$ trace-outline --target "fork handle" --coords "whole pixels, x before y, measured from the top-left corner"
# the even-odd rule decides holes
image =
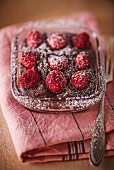
[[[98,166],[101,162],[103,160],[105,149],[105,138],[104,123],[104,96],[103,96],[99,104],[99,108],[98,115],[96,121],[94,132],[93,132],[91,141],[90,146],[90,163],[95,166]]]

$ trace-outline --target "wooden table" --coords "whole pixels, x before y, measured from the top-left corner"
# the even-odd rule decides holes
[[[99,22],[100,27],[103,34],[107,34],[114,35],[114,1],[112,0],[94,0],[96,1],[88,0],[78,0],[80,1],[72,0],[48,0],[44,1],[36,0],[21,0],[17,1],[13,0],[8,0],[6,1],[0,1],[0,27],[6,26],[7,25],[26,21],[33,20],[41,19],[50,18],[67,15],[82,10],[88,10],[94,13],[96,16]],[[57,162],[43,163],[25,164],[21,163],[17,157],[6,123],[2,114],[2,112],[0,109],[0,170],[84,170],[92,170],[94,169],[89,163],[88,158],[87,160],[83,160],[64,162]],[[107,157],[109,158],[105,158],[103,163],[100,167],[96,168],[96,170],[113,170],[114,168],[114,157]]]

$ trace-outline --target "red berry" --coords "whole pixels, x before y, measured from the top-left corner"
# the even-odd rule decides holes
[[[86,33],[80,33],[80,34],[73,36],[72,41],[74,47],[81,48],[81,49],[88,48],[90,43],[89,39],[89,35]]]
[[[49,73],[48,74],[45,80],[47,86],[52,92],[57,93],[63,90],[66,85],[67,81],[67,80],[64,74],[60,71],[54,71],[56,70],[52,71]]]
[[[62,48],[66,46],[67,44],[67,38],[63,35],[60,33],[55,33],[51,34],[47,39],[47,42],[50,47],[55,50],[61,49]]]
[[[29,47],[34,48],[41,44],[42,40],[43,39],[41,34],[37,31],[30,31],[27,36],[27,43]]]
[[[40,76],[38,72],[34,69],[27,69],[29,70],[25,70],[19,78],[19,85],[24,86],[22,87],[29,88],[36,87],[38,85],[40,78]]]
[[[84,51],[82,52],[81,52],[76,56],[75,61],[76,66],[80,69],[83,69],[88,68],[88,67],[90,63],[90,57],[88,53],[89,52]]]
[[[35,53],[31,51],[27,52],[22,52],[20,55],[20,62],[27,68],[32,68],[35,64],[37,60],[37,56],[36,53]]]
[[[72,76],[70,81],[73,86],[77,89],[83,89],[87,87],[90,79],[88,74],[83,71],[78,71],[76,72],[72,75]]]
[[[68,58],[67,60],[66,56],[57,56],[51,55],[48,59],[49,64],[51,69],[54,70],[64,71],[67,67],[68,65]]]

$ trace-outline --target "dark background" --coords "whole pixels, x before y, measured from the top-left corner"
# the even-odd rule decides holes
[[[0,0],[0,27],[6,26],[7,25],[21,22],[30,20],[34,20],[41,19],[50,18],[67,15],[75,12],[88,10],[94,13],[98,19],[101,30],[104,34],[114,34],[114,0]]]

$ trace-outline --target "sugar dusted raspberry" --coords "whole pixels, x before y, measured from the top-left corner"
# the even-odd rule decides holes
[[[88,53],[89,52],[83,51],[81,52],[76,56],[75,61],[76,66],[80,69],[84,69],[88,68],[88,67],[90,63],[90,57]]]
[[[47,39],[47,42],[50,47],[55,50],[57,50],[63,48],[67,45],[67,38],[63,35],[60,33],[55,33],[51,34]]]
[[[52,70],[56,70],[63,71],[67,68],[68,64],[68,60],[66,56],[62,55],[64,56],[58,56],[50,55],[50,57],[48,59],[49,65]]]
[[[86,72],[82,71],[79,71],[75,72],[72,76],[70,81],[73,86],[77,89],[83,89],[87,87],[90,80],[89,76]]]
[[[81,49],[88,48],[90,43],[89,39],[89,35],[87,33],[83,32],[84,33],[81,33],[77,35],[73,36],[72,41],[74,47],[81,48]]]
[[[19,78],[19,85],[24,86],[22,87],[29,88],[36,87],[38,85],[40,78],[40,76],[38,72],[34,69],[28,69],[26,70],[25,70]]]
[[[37,56],[36,53],[35,53],[31,51],[27,52],[22,52],[20,55],[20,61],[23,65],[24,66],[27,68],[32,68],[35,64],[37,60]]]
[[[60,71],[54,71],[56,70],[52,71],[49,73],[48,74],[45,80],[45,82],[47,86],[52,92],[57,93],[62,91],[66,85],[67,81],[67,80],[64,74]]]
[[[27,45],[32,48],[34,48],[41,44],[42,40],[43,39],[41,34],[39,33],[41,32],[35,31],[30,31],[27,36]]]

